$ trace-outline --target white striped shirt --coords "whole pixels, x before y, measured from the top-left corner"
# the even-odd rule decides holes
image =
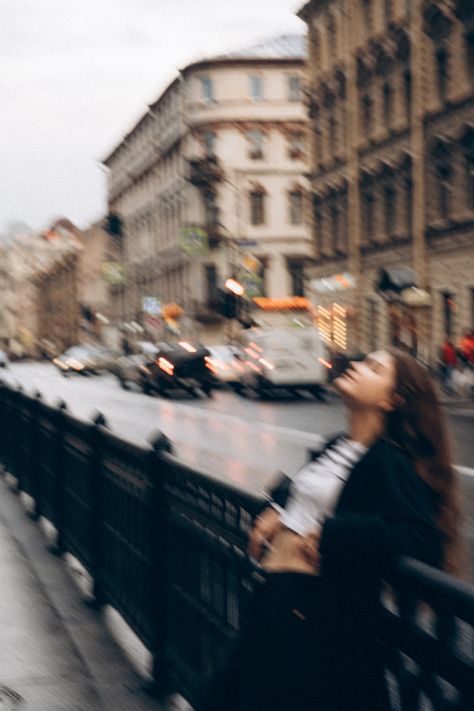
[[[285,508],[281,510],[280,520],[284,526],[303,536],[322,525],[327,517],[332,515],[343,486],[347,480],[352,469],[367,451],[367,447],[346,437],[342,436],[330,447],[323,452],[318,458],[301,469],[293,478]]]

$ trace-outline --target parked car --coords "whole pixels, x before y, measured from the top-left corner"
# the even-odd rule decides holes
[[[317,398],[323,401],[330,365],[327,359],[327,354],[318,330],[312,327],[302,328],[287,327],[270,329],[251,329],[243,333],[243,362],[244,369],[241,379],[244,394],[252,392],[259,396],[277,389],[283,389],[294,394],[303,389],[307,390]]]
[[[242,363],[242,352],[239,347],[232,345],[214,345],[206,347],[209,352],[208,362],[212,367],[211,369],[214,374],[216,381],[216,385],[227,386],[239,392],[241,388],[241,377],[244,371]]]
[[[181,390],[195,396],[201,392],[210,397],[216,384],[214,369],[210,361],[210,352],[200,344],[193,344],[187,341],[181,341],[177,343],[158,343],[159,349],[154,359],[147,367],[150,372],[148,377],[143,382],[144,392],[150,393],[155,392],[161,395],[167,395],[172,391]]]
[[[61,355],[53,359],[53,363],[57,366],[61,373],[66,376],[73,373],[77,373],[85,375],[96,374],[110,369],[115,361],[117,356],[114,352],[107,348],[102,346],[82,345],[77,345],[70,348]]]
[[[159,349],[153,343],[145,341],[139,341],[135,346],[136,353],[119,356],[111,368],[111,372],[115,374],[121,385],[124,389],[129,389],[130,385],[134,384],[143,390],[147,389],[146,382],[151,376],[151,371],[150,367]]]
[[[0,350],[0,367],[3,368],[7,368],[9,364],[9,360],[8,356],[6,352],[2,350]]]

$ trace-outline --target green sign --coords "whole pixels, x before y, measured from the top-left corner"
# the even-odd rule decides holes
[[[255,273],[245,270],[241,270],[238,274],[238,281],[241,283],[245,290],[245,298],[251,299],[262,295],[263,287],[263,281],[262,277]]]
[[[118,262],[109,261],[107,262],[103,262],[102,267],[102,271],[104,278],[109,284],[114,285],[122,285],[125,280],[125,274],[124,265]]]
[[[180,246],[183,251],[192,256],[206,256],[209,252],[209,241],[207,232],[201,228],[193,226],[183,227],[181,233],[180,242]]]

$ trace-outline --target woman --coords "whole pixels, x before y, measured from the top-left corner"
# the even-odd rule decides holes
[[[382,577],[398,557],[407,555],[454,572],[459,558],[459,512],[457,482],[450,462],[445,424],[430,377],[414,358],[402,351],[392,350],[373,353],[361,362],[355,362],[334,381],[348,412],[348,435],[335,438],[291,481],[287,478],[272,492],[273,502],[258,518],[249,539],[249,555],[262,563],[264,582],[255,593],[251,613],[224,672],[215,679],[203,708],[207,711],[278,711],[295,708],[299,711],[383,711],[390,708],[384,677],[382,652],[376,640],[378,602]]]

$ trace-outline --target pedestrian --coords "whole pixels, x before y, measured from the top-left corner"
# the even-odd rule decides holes
[[[462,362],[469,367],[474,367],[474,330],[465,330],[463,335],[459,341],[458,346],[459,357]]]
[[[362,362],[352,362],[348,370],[334,381],[348,414],[348,434],[331,439],[307,466],[290,479],[285,477],[272,492],[273,501],[256,520],[249,539],[249,553],[262,564],[262,582],[256,585],[247,619],[223,670],[212,681],[199,711],[386,711],[390,706],[385,680],[383,651],[377,640],[377,617],[382,578],[400,556],[409,556],[453,572],[460,566],[459,497],[456,478],[450,459],[446,428],[433,383],[424,367],[407,353],[393,349],[373,353]]]
[[[457,358],[456,349],[453,343],[448,336],[446,336],[441,349],[442,378],[443,382],[443,388],[448,395],[453,395],[453,375],[457,365]]]

